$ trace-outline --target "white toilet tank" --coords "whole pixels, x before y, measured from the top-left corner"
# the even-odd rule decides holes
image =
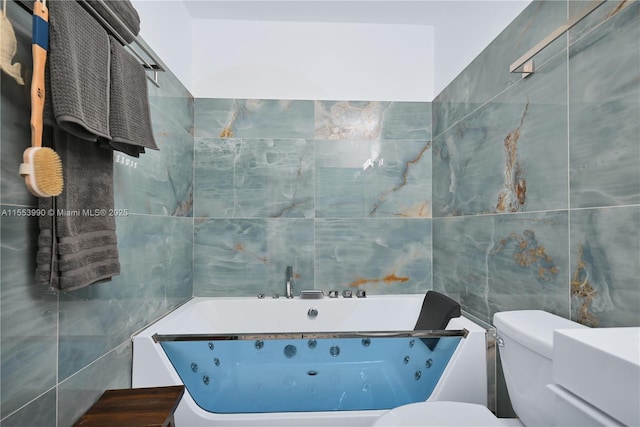
[[[493,318],[493,322],[499,337],[498,343],[506,384],[513,408],[524,425],[529,426],[548,426],[554,424],[554,395],[546,386],[552,382],[552,368],[553,330],[560,329],[587,328],[585,326],[547,312],[536,310],[521,310],[496,313]]]

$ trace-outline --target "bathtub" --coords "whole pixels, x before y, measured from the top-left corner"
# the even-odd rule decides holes
[[[291,357],[291,350],[298,360],[310,349],[315,334],[322,338],[330,333],[342,334],[357,331],[357,336],[367,336],[366,331],[411,331],[418,317],[424,295],[386,295],[361,298],[335,298],[309,299],[212,298],[196,297],[133,336],[133,354],[132,387],[147,387],[173,385],[186,383],[187,390],[175,414],[177,427],[240,426],[331,426],[336,425],[369,426],[388,409],[303,411],[225,413],[206,411],[190,393],[188,381],[183,382],[179,373],[163,348],[163,342],[199,340],[201,346],[209,346],[211,353],[193,362],[190,367],[208,386],[210,374],[202,373],[203,358],[220,363],[213,352],[235,340],[253,345],[260,351],[264,343],[282,343],[286,357]],[[426,400],[432,401],[443,400],[487,404],[487,387],[486,330],[464,317],[451,319],[446,330],[465,330],[467,335],[459,340]],[[326,362],[334,357],[335,344],[329,344],[331,353],[323,353],[321,365],[314,365],[314,369],[303,368],[308,375],[302,381],[315,381],[316,371],[315,366],[323,366],[328,373]],[[345,350],[349,346],[358,346],[360,341],[355,342],[337,341]],[[268,373],[283,372],[283,378],[290,366],[286,365],[277,370],[269,369]],[[418,380],[419,372],[410,371],[408,381]],[[228,360],[228,352],[219,358],[225,363],[234,363]],[[284,338],[303,338],[295,341],[280,341]],[[362,346],[369,345],[368,338],[362,338]],[[347,357],[350,351],[344,350],[340,358]],[[410,365],[405,359],[405,367],[398,367],[398,372]],[[215,341],[221,336],[229,336],[220,341]],[[389,339],[372,337],[371,340]]]

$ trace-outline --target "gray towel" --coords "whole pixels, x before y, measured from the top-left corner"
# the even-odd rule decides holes
[[[48,56],[49,74],[51,89],[48,96],[53,107],[53,113],[59,126],[69,132],[82,138],[94,141],[99,137],[110,138],[109,127],[109,73],[110,57],[109,38],[105,29],[76,1],[50,1],[49,6],[50,49]]]
[[[115,217],[109,214],[113,212],[113,153],[95,143],[84,141],[57,128],[54,133],[55,150],[59,155],[63,164],[64,190],[60,196],[53,198],[39,198],[40,208],[48,211],[53,209],[54,215],[40,217],[40,233],[38,244],[36,279],[38,283],[45,283],[56,289],[71,290],[81,288],[110,278],[120,273],[117,244]]]
[[[129,0],[105,0],[101,1],[91,0],[87,1],[96,11],[100,16],[104,18],[119,35],[128,43],[134,40],[134,37],[137,36],[140,30],[140,19],[138,13],[132,5]],[[113,15],[117,16],[124,25],[129,31],[126,31],[123,27],[117,20],[113,18]]]
[[[157,149],[151,128],[145,70],[115,39],[110,39],[105,30],[76,1],[51,1],[50,6],[50,48],[47,73],[47,89],[45,119],[55,130],[47,132],[46,143],[52,142],[63,163],[64,192],[56,198],[39,198],[40,207],[47,210],[53,209],[54,215],[40,218],[36,280],[40,283],[48,283],[51,287],[66,290],[76,289],[109,279],[120,272],[114,217],[108,215],[114,208],[113,185],[113,148],[136,156],[146,148]],[[101,148],[101,143],[110,149]]]
[[[147,148],[158,150],[154,138],[151,124],[149,103],[148,98],[146,74],[141,64],[114,38],[110,37],[111,54],[110,75],[111,79],[110,94],[110,108],[109,125],[111,138],[108,142],[113,149],[117,150],[136,157]]]

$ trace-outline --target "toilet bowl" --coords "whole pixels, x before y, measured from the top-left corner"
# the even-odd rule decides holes
[[[499,419],[484,406],[478,404],[443,401],[434,401],[432,402],[422,402],[405,405],[388,411],[378,418],[372,426],[379,427],[420,426],[420,427],[435,426],[447,427],[452,426],[481,426],[485,427],[496,426],[523,426],[517,419]]]
[[[496,340],[500,353],[507,386],[513,407],[519,419],[504,419],[498,418],[484,406],[471,403],[440,401],[429,401],[410,404],[392,409],[382,414],[373,425],[377,427],[386,426],[528,426],[554,425],[553,415],[548,409],[553,407],[554,397],[547,385],[552,383],[552,357],[554,329],[578,329],[587,327],[541,310],[524,310],[495,313],[494,320],[498,336]]]

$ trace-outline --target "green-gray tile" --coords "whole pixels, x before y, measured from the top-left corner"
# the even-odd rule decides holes
[[[434,217],[507,212],[515,212],[566,209],[568,202],[566,75],[566,62],[560,57],[555,57],[533,75],[512,87],[443,134],[434,139],[433,156],[433,196]]]
[[[640,203],[640,108],[640,2],[634,2],[612,18],[574,44],[570,50],[569,72],[570,130],[570,195],[572,208],[627,205]]]
[[[381,138],[387,140],[404,140],[408,139],[415,140],[431,140],[431,125],[432,107],[430,102],[391,102],[382,122],[382,129]]]
[[[573,27],[569,30],[569,43],[571,44],[592,30],[596,30],[599,25],[623,11],[629,6],[634,4],[634,1],[624,0],[607,0],[596,9],[590,13],[581,20]],[[570,0],[568,3],[568,11],[569,17],[574,17],[588,8],[590,9],[593,2],[586,0]]]
[[[199,217],[262,218],[313,218],[314,208],[313,193],[314,159],[313,142],[300,139],[273,140],[269,139],[221,139],[199,138],[196,143],[195,194],[197,201],[194,214]]]
[[[528,309],[540,309],[569,318],[568,212],[559,212],[473,216],[461,218],[434,218],[433,223],[433,289],[451,296],[460,302],[465,310],[491,324],[493,315],[498,311]]]
[[[429,140],[431,136],[431,103],[408,102],[350,101],[315,101],[315,137],[319,139],[340,140],[367,140],[390,139],[396,140],[403,139],[416,139]]]
[[[152,122],[155,138],[160,151],[148,150],[137,159],[118,152],[114,152],[114,184],[115,206],[120,209],[126,209],[131,213],[183,216],[192,216],[193,199],[192,189],[193,179],[193,136],[167,118],[159,109],[152,107]]]
[[[640,326],[640,206],[573,210],[570,215],[571,223],[570,231],[571,245],[571,279],[572,319],[590,326],[601,327]]]
[[[5,215],[0,218],[1,235],[0,262],[2,266],[0,288],[1,314],[1,353],[2,369],[0,377],[1,416],[4,417],[29,402],[55,385],[56,377],[57,329],[57,294],[48,291],[48,287],[34,284],[35,272],[35,256],[38,227],[36,218],[12,215],[14,207],[4,205],[0,207]],[[17,212],[22,212],[19,207]]]
[[[216,99],[200,98],[195,100],[195,137],[269,138],[313,138],[313,101],[295,100],[255,100],[233,99]]]
[[[32,401],[10,416],[4,419],[0,422],[0,426],[5,427],[57,427],[56,419],[57,403],[57,389],[53,388]]]
[[[255,296],[259,293],[270,295],[274,293],[284,294],[284,283],[286,265],[293,267],[297,289],[312,289],[314,284],[313,258],[314,254],[314,221],[309,219],[207,219],[197,218],[194,233],[194,296]]]
[[[327,140],[316,140],[316,167],[315,188],[316,218],[410,217],[431,218],[431,141],[405,140],[401,141]]]
[[[194,121],[194,98],[177,78],[169,69],[164,72],[158,73],[159,88],[149,82],[147,86],[151,105],[161,111],[166,120],[170,120],[189,134],[193,135]]]
[[[121,274],[110,281],[92,285],[86,288],[60,294],[60,318],[59,333],[60,357],[59,378],[64,379],[101,356],[124,340],[135,331],[163,314],[192,295],[192,220],[188,218],[131,215],[117,219],[117,232]]]
[[[58,426],[70,426],[89,409],[92,404],[98,399],[104,390],[109,389],[131,388],[131,373],[132,345],[130,340],[126,340],[97,361],[68,379],[60,383],[58,390]]]
[[[521,80],[521,73],[509,73],[509,66],[567,20],[567,1],[546,0],[542,1],[534,1],[495,38],[433,101],[433,137],[437,136],[511,85]],[[534,57],[534,61],[537,67],[542,65],[554,56],[566,49],[566,35],[563,35]]]
[[[12,63],[21,63],[21,75],[25,85],[20,85],[11,77],[3,71],[0,75],[1,80],[0,85],[1,92],[0,101],[0,107],[2,122],[0,129],[0,149],[1,153],[0,186],[1,203],[6,204],[37,206],[37,200],[27,191],[24,178],[19,175],[19,168],[24,150],[31,145],[30,116],[30,80],[32,63],[31,56],[31,16],[23,11],[15,2],[7,2],[7,16],[13,25],[17,41],[17,51]]]
[[[403,294],[422,293],[431,288],[431,219],[409,219],[399,218],[397,219],[329,219],[316,221],[315,269],[316,273],[316,288],[324,291],[349,289],[355,291],[360,288],[371,294]]]

